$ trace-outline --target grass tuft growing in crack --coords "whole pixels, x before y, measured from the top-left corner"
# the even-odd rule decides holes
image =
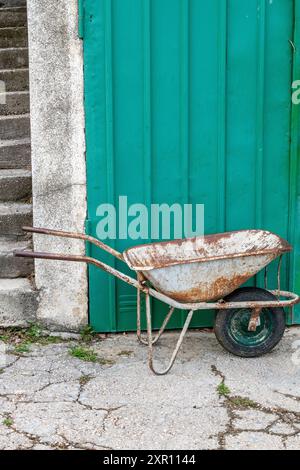
[[[232,409],[236,408],[245,409],[250,408],[255,409],[259,409],[260,405],[249,398],[248,397],[236,396],[231,395],[231,391],[229,387],[225,384],[225,376],[213,365],[211,369],[215,376],[220,377],[221,381],[217,387],[217,391],[220,397],[225,397],[227,405],[231,407]]]
[[[37,344],[44,345],[55,344],[64,342],[69,341],[58,336],[52,336],[46,333],[38,323],[31,322],[28,328],[18,328],[14,327],[8,328],[0,328],[0,340],[9,345],[15,346],[15,352],[19,353],[28,352],[26,349],[32,344]]]
[[[90,362],[97,362],[98,357],[95,351],[94,350],[85,348],[81,346],[74,346],[69,350],[69,354],[73,357],[77,358],[83,361]]]
[[[71,356],[86,362],[90,362],[97,363],[101,365],[112,365],[116,362],[110,359],[98,356],[96,352],[93,349],[84,347],[79,345],[77,345],[72,347],[69,351],[69,353]]]
[[[30,352],[30,344],[32,343],[26,342],[22,343],[21,343],[16,346],[15,347],[13,352],[16,354],[21,354]]]
[[[238,408],[243,408],[245,409],[250,408],[255,409],[259,408],[259,405],[257,403],[246,397],[237,396],[235,397],[230,397],[229,399],[232,405]]]
[[[90,325],[87,325],[83,327],[80,332],[82,342],[91,342],[93,339],[95,335],[95,333],[93,329]]]
[[[2,422],[2,424],[8,427],[11,427],[13,424],[13,419],[10,417],[6,417]]]
[[[1,334],[0,337],[0,341],[5,342],[3,343],[7,343],[9,341],[10,337],[8,334]]]
[[[230,387],[227,387],[225,383],[223,381],[217,386],[217,390],[219,394],[219,396],[227,397],[229,396],[231,392],[229,388]]]
[[[37,324],[36,323],[32,323],[28,329],[27,328],[26,335],[27,337],[34,341],[35,340],[40,339],[40,338],[42,335],[42,331],[41,327]]]

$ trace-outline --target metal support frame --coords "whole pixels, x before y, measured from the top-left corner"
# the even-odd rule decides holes
[[[137,288],[137,337],[139,342],[144,345],[148,345],[149,344],[148,337],[147,335],[147,339],[142,338],[141,327],[141,290]],[[155,345],[160,338],[164,332],[176,308],[172,307],[171,307],[162,324],[161,328],[152,341],[152,344]],[[150,294],[145,294],[148,295]]]
[[[138,288],[137,299],[137,338],[141,344],[148,346],[148,362],[150,370],[156,375],[164,375],[168,373],[174,364],[176,358],[195,311],[209,308],[208,305],[212,305],[219,310],[223,309],[252,308],[252,314],[249,321],[248,331],[256,331],[259,317],[263,308],[290,306],[300,301],[299,297],[295,294],[286,291],[270,290],[268,291],[274,295],[279,295],[290,299],[291,300],[279,301],[278,300],[270,301],[224,302],[215,304],[203,304],[205,303],[196,304],[191,308],[193,304],[180,304],[168,297],[151,289],[144,293],[146,298],[147,339],[143,339],[141,333],[141,294],[142,290]],[[159,370],[154,366],[153,353],[153,347],[158,341],[164,332],[170,319],[174,312],[175,308],[188,310],[189,312],[168,365],[165,369]],[[169,311],[165,318],[161,327],[153,339],[151,305],[150,298],[151,296],[171,306]]]
[[[166,375],[170,370],[174,364],[176,358],[188,328],[194,314],[194,310],[190,310],[187,316],[186,320],[182,329],[175,348],[173,352],[170,360],[168,366],[164,369],[160,371],[154,367],[153,356],[153,350],[152,329],[150,295],[146,293],[146,308],[147,326],[148,348],[148,359],[149,367],[155,375]]]
[[[252,313],[249,322],[248,327],[248,331],[255,332],[258,325],[258,322],[262,309],[258,307],[252,310]]]

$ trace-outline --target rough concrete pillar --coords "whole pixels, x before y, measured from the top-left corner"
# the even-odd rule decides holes
[[[86,213],[86,184],[83,85],[83,64],[82,43],[77,34],[78,1],[72,0],[28,0],[30,89],[31,95],[32,166],[33,174],[33,217],[35,226],[83,232]],[[75,330],[87,322],[87,307],[88,303],[87,286],[87,270],[86,265],[74,263],[37,260],[35,264],[35,279],[39,295],[38,320],[55,329]],[[35,251],[45,251],[84,254],[84,244],[79,241],[72,241],[38,235],[34,239]]]

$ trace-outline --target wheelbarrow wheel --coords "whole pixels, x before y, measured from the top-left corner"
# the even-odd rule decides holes
[[[263,308],[255,331],[248,331],[249,321],[252,313],[252,309],[231,309],[219,310],[216,316],[215,321],[214,329],[216,337],[220,344],[228,351],[237,356],[244,357],[258,357],[271,351],[280,342],[285,330],[285,316],[284,309],[280,307],[274,308]],[[233,302],[278,300],[275,296],[268,291],[260,288],[245,287],[237,289],[223,300]]]

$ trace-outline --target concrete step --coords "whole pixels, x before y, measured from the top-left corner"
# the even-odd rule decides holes
[[[30,322],[34,322],[36,318],[37,300],[37,293],[33,288],[29,280],[24,278],[17,279],[0,279],[0,325],[3,327],[13,327],[11,326],[20,327],[27,326]]]
[[[0,69],[28,68],[28,48],[2,48],[0,51]]]
[[[11,7],[4,7],[0,8],[0,28],[3,27],[26,26],[27,24],[27,10],[25,6],[17,6],[13,7],[9,6]]]
[[[7,7],[26,6],[26,4],[27,0],[0,0],[0,7]]]
[[[30,139],[29,138],[25,139],[3,141],[0,141],[0,170],[15,169],[30,169],[31,165],[31,150]]]
[[[0,81],[5,82],[5,88],[6,92],[19,91],[29,91],[29,69],[24,69],[16,69],[0,70]]]
[[[31,249],[31,240],[18,241],[8,238],[0,237],[0,278],[12,278],[25,277],[29,275],[33,272],[33,260],[29,258],[18,258],[13,256],[13,252],[17,249],[20,250]]]
[[[22,199],[28,199],[32,192],[32,184],[31,171],[29,170],[15,169],[17,170],[0,170],[0,201],[6,202],[7,201],[18,201]]]
[[[0,115],[4,116],[5,115],[15,115],[28,114],[30,111],[30,96],[28,91],[0,93]]]
[[[12,236],[25,235],[21,227],[25,225],[28,226],[32,225],[32,205],[30,204],[18,202],[0,202],[0,236],[5,236],[12,237]]]
[[[0,48],[9,48],[28,47],[28,36],[27,27],[14,27],[0,28]]]
[[[0,140],[11,140],[22,139],[30,137],[30,116],[28,113],[27,115],[13,116],[0,116]]]

